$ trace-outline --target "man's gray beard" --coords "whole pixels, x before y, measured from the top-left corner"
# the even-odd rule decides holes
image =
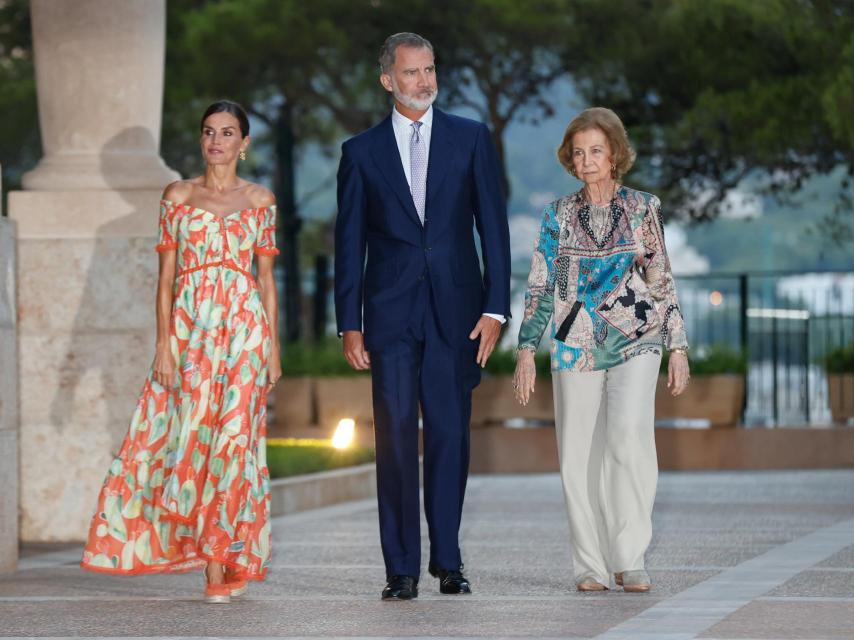
[[[438,89],[432,93],[430,97],[420,100],[416,98],[402,94],[395,85],[393,88],[393,95],[396,100],[408,108],[411,109],[420,111],[428,109],[434,102],[438,94]]]

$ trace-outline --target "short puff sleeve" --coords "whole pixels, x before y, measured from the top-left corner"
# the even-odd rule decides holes
[[[263,207],[258,210],[258,228],[255,247],[255,253],[259,255],[278,255],[279,251],[276,247],[275,243],[276,219],[276,206],[272,205],[267,207]]]
[[[178,249],[177,232],[177,212],[179,206],[167,200],[161,200],[160,207],[158,242],[155,248],[156,252],[163,252]]]

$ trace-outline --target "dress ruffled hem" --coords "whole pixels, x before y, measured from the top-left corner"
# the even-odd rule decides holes
[[[265,567],[260,574],[249,574],[243,566],[225,559],[212,557],[198,552],[197,557],[190,559],[183,559],[161,564],[144,566],[133,569],[110,568],[87,563],[84,558],[80,563],[80,567],[85,570],[98,573],[129,576],[144,575],[162,573],[185,573],[197,570],[202,570],[212,561],[218,562],[234,571],[236,576],[241,579],[260,582],[266,578],[269,569]]]

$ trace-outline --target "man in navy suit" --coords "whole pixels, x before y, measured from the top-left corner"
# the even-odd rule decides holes
[[[372,371],[380,532],[387,577],[382,599],[409,599],[417,597],[421,565],[418,448],[419,405],[423,416],[423,460],[425,509],[430,539],[429,570],[445,594],[470,593],[470,584],[464,575],[458,537],[469,464],[469,430],[471,395],[509,313],[510,256],[508,227],[499,162],[486,125],[447,114],[431,106],[438,92],[432,44],[414,33],[390,35],[380,51],[381,84],[394,98],[394,111],[381,123],[344,143],[338,174],[338,213],[335,235],[335,293],[337,322],[346,359],[355,369]],[[482,275],[472,227],[477,226],[484,266]]]

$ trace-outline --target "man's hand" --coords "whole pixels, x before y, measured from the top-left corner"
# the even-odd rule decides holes
[[[498,339],[502,325],[500,321],[487,316],[481,316],[474,329],[469,336],[470,340],[475,340],[480,336],[480,343],[476,361],[481,367],[485,367],[488,360],[494,349]]]
[[[369,353],[365,350],[363,334],[360,331],[351,330],[343,332],[343,351],[346,359],[351,366],[357,370],[368,370],[370,367],[370,362]]]

